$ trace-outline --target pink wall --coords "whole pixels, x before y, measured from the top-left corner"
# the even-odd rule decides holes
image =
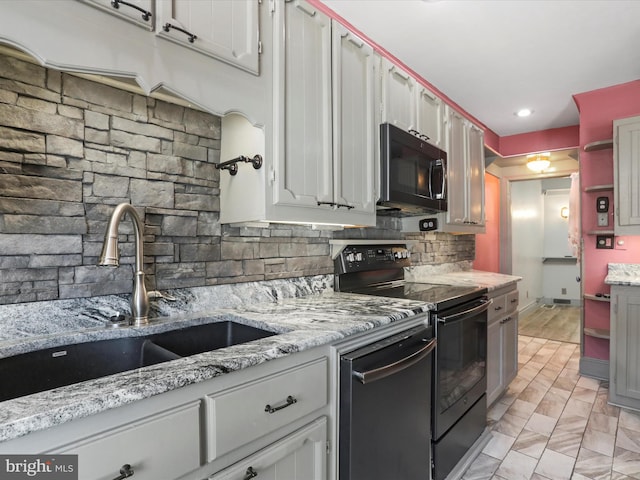
[[[499,152],[501,156],[506,157],[533,153],[543,151],[552,151],[573,148],[577,147],[579,143],[579,125],[552,129],[508,136],[500,137],[499,142]]]
[[[475,239],[475,245],[476,255],[473,264],[473,269],[500,273],[500,179],[489,173],[485,173],[485,203],[486,225],[486,233],[482,234],[476,234]]]
[[[582,193],[581,200],[581,209],[582,231],[584,241],[582,278],[585,293],[607,293],[611,290],[604,282],[608,263],[640,263],[640,236],[624,237],[625,247],[611,250],[595,248],[595,236],[586,233],[604,227],[597,227],[595,209],[596,197],[605,195],[610,198],[610,209],[615,208],[611,191],[591,193],[585,193],[584,188],[589,186],[613,183],[613,149],[583,152],[584,145],[598,140],[611,139],[613,135],[613,120],[632,116],[640,115],[640,80],[574,95],[580,114],[579,142],[580,146],[580,169]],[[609,303],[585,300],[584,307],[585,327],[609,328]],[[604,360],[609,360],[609,341],[585,336],[584,343],[584,356]]]

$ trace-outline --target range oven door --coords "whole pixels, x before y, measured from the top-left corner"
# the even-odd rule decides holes
[[[340,356],[339,480],[371,480],[378,479],[427,480],[431,478],[431,454],[430,450],[431,434],[431,379],[433,351],[436,344],[431,326],[419,326]]]
[[[476,402],[486,392],[487,309],[492,301],[482,298],[435,314],[436,337],[438,342],[434,363],[433,432],[434,441],[440,439]]]

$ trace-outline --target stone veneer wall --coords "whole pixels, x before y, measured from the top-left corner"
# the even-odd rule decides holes
[[[219,173],[213,166],[219,160],[220,118],[202,112],[124,91],[0,54],[0,304],[124,293],[131,290],[134,247],[132,226],[127,219],[120,224],[122,267],[114,269],[95,267],[109,216],[116,204],[126,201],[134,205],[145,220],[145,269],[149,289],[178,288],[333,273],[329,238],[388,238],[417,240],[412,250],[415,265],[474,259],[474,237],[439,234],[400,234],[396,219],[381,217],[377,228],[355,229],[333,232],[304,226],[276,225],[265,228],[227,226],[219,223]]]

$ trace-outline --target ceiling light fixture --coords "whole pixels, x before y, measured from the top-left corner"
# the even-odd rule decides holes
[[[527,108],[523,108],[514,113],[516,114],[515,115],[521,118],[527,117],[531,115],[533,112],[532,110]]]
[[[545,152],[541,153],[533,154],[527,156],[527,167],[531,170],[535,172],[540,173],[547,169],[550,165],[550,152]]]

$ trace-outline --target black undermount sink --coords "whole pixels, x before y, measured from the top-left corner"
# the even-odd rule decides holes
[[[130,337],[66,345],[22,354],[0,359],[0,401],[6,400],[134,369],[152,365],[275,335],[273,332],[229,321],[223,321],[194,326],[141,337]]]

